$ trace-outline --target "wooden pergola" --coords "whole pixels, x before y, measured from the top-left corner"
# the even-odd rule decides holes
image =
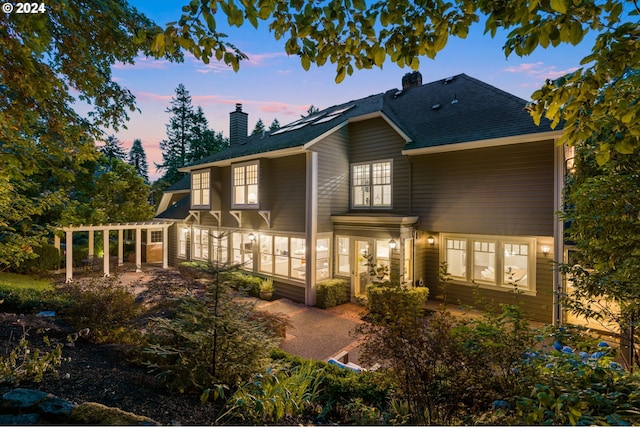
[[[168,268],[168,228],[174,223],[170,221],[155,220],[151,221],[120,223],[115,223],[96,225],[83,225],[62,227],[58,229],[65,232],[66,242],[66,282],[71,282],[73,278],[73,232],[89,232],[88,254],[92,259],[94,251],[94,232],[103,232],[103,273],[106,278],[110,275],[109,231],[118,230],[118,266],[123,265],[123,242],[124,244],[123,234],[124,230],[135,230],[136,260],[136,272],[141,272],[142,262],[142,230],[162,230],[162,264],[163,268]],[[60,249],[60,239],[56,234],[55,239],[55,243],[56,248]]]

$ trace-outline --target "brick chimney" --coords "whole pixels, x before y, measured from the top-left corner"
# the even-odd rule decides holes
[[[405,74],[402,79],[402,90],[406,90],[413,87],[422,86],[422,75],[418,70],[413,72]]]
[[[248,114],[242,111],[242,104],[238,103],[234,106],[236,107],[235,111],[230,113],[230,146],[245,144],[247,139],[248,131]]]

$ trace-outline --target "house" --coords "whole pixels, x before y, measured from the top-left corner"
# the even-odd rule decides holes
[[[174,221],[168,230],[169,264],[176,265],[187,259],[238,263],[249,272],[274,278],[277,295],[314,305],[316,282],[330,277],[346,279],[352,299],[363,295],[370,278],[366,255],[371,255],[375,264],[386,267],[385,278],[412,286],[424,285],[437,295],[441,262],[447,262],[451,278],[447,300],[474,303],[474,285],[492,302],[513,302],[515,287],[530,316],[543,322],[559,321],[561,314],[554,292],[562,290],[562,280],[551,265],[563,258],[562,225],[554,214],[559,208],[566,161],[563,148],[556,143],[562,131],[551,130],[547,121],[536,127],[526,110],[526,101],[464,74],[424,84],[419,71],[403,76],[402,88],[339,104],[305,117],[269,133],[247,136],[248,117],[239,103],[230,114],[230,148],[181,169],[189,176],[166,190],[155,220]]]

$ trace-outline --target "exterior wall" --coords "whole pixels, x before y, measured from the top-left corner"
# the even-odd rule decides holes
[[[318,152],[318,202],[317,206],[318,232],[332,232],[331,214],[348,212],[349,206],[349,193],[350,189],[349,176],[349,153],[348,128],[344,127],[327,138],[313,146],[312,150]]]
[[[535,237],[537,242],[536,255],[536,296],[518,294],[517,299],[512,292],[482,288],[481,292],[485,300],[491,303],[521,303],[530,317],[545,322],[551,322],[553,303],[553,272],[552,267],[553,253],[542,254],[539,247],[544,244],[553,248],[554,198],[554,141],[541,142],[412,157],[414,186],[413,199],[414,212],[421,217],[419,236],[416,240],[415,263],[415,278],[422,278],[431,291],[431,299],[442,292],[438,283],[440,255],[440,233],[451,233]],[[477,302],[473,294],[473,286],[449,284],[447,296],[449,302],[473,305]],[[427,239],[431,235],[437,240],[433,246],[428,244]]]
[[[422,229],[443,232],[507,235],[552,236],[554,219],[554,141],[513,145],[447,153],[442,153],[412,157],[413,169],[413,211],[421,216]]]
[[[406,157],[400,154],[405,142],[395,130],[389,126],[385,120],[381,118],[372,119],[349,124],[349,159],[350,163],[368,162],[377,160],[392,159],[392,209],[351,209],[352,212],[378,212],[408,214],[411,210],[411,165]],[[347,175],[347,185],[349,180]]]

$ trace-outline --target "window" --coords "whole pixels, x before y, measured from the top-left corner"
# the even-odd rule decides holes
[[[289,238],[281,236],[276,236],[274,240],[275,266],[275,274],[282,276],[289,276]]]
[[[150,232],[150,243],[158,243],[162,242],[163,238],[163,231],[161,230],[155,230]]]
[[[305,276],[306,269],[305,262],[306,264],[306,259],[305,240],[301,238],[293,238],[293,236],[290,240],[291,246],[291,277],[296,278],[303,279]]]
[[[377,207],[388,208],[392,206],[392,189],[391,185],[392,165],[392,161],[383,161],[379,162],[365,163],[352,165],[352,206],[359,208],[375,208]]]
[[[191,176],[192,180],[191,184],[192,192],[192,206],[203,206],[208,207],[210,204],[210,171],[203,171],[201,172],[194,172]]]
[[[178,235],[178,256],[181,257],[185,258],[187,255],[187,246],[188,228],[184,227],[181,227],[177,229]]]
[[[444,247],[441,254],[443,260],[447,262],[449,273],[454,282],[475,283],[481,287],[494,288],[501,288],[507,291],[517,290],[529,293],[535,293],[535,250],[536,240],[532,238],[518,238],[502,236],[484,236],[470,235],[466,236],[452,235],[443,235]]]
[[[273,269],[274,267],[273,244],[273,236],[269,235],[261,235],[260,238],[260,271],[265,273],[272,274],[274,273]]]
[[[244,164],[232,166],[233,205],[236,207],[258,206],[258,162],[253,162]]]
[[[329,238],[323,238],[317,239],[316,246],[316,280],[321,280],[329,278]]]
[[[348,237],[342,237],[338,236],[336,240],[337,248],[337,257],[336,255],[337,264],[336,271],[337,269],[337,274],[346,276],[350,275],[351,270],[350,265],[350,243]]]
[[[212,260],[218,263],[223,264],[228,263],[228,235],[226,232],[222,232],[218,234],[213,233],[211,234],[212,244]]]
[[[240,264],[241,268],[252,270],[253,268],[253,242],[248,233],[237,232],[232,234],[232,242],[233,264]]]
[[[305,243],[304,239],[295,237],[264,235],[260,235],[260,260],[259,271],[266,274],[271,274],[298,280],[303,280],[305,277],[305,264],[306,260]],[[328,245],[328,239],[319,239],[318,243],[324,242]],[[327,260],[318,262],[328,263],[328,254],[326,254]],[[319,263],[318,270],[323,267]],[[328,269],[325,268],[327,276],[328,278]],[[318,258],[320,261],[320,254]]]
[[[208,229],[194,228],[193,233],[193,258],[203,260],[208,260],[209,256],[209,240],[208,238],[209,234]]]
[[[413,239],[404,239],[403,267],[403,282],[412,285],[413,283]]]

